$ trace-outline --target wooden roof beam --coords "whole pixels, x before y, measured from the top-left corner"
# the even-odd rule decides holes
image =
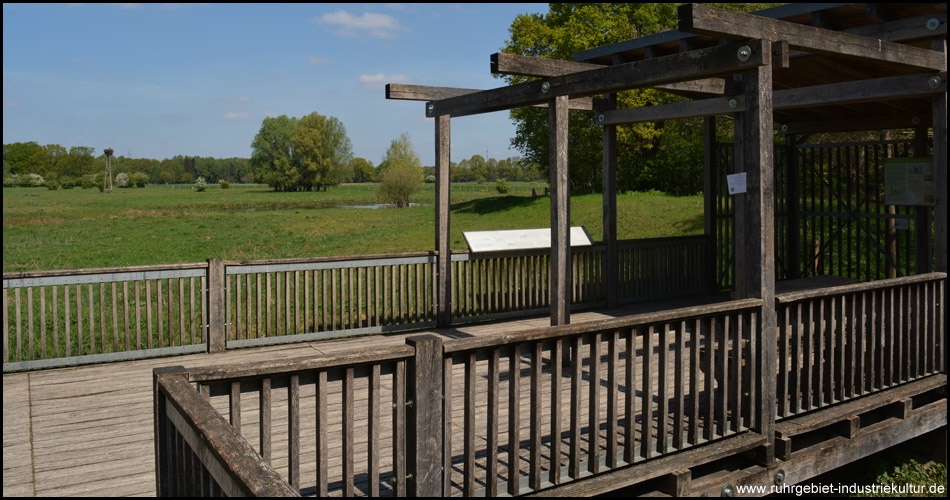
[[[449,98],[481,92],[483,90],[471,89],[425,86],[391,83],[386,85],[386,99],[397,100],[424,101],[436,101]],[[589,111],[593,109],[592,98],[578,98],[569,100],[568,107],[572,110],[580,110]],[[547,103],[535,105],[538,107],[547,107]]]
[[[502,74],[537,77],[547,77],[560,76],[576,72],[602,68],[608,66],[597,64],[524,56],[502,53],[491,54],[491,70],[493,74]],[[720,78],[706,78],[697,80],[655,86],[654,88],[675,92],[683,92],[714,95],[734,95],[739,93],[739,86],[737,82]]]
[[[947,91],[947,74],[944,72],[938,75],[928,74],[909,75],[805,87],[775,91],[773,95],[773,110],[779,110],[849,104],[934,95]],[[608,111],[604,111],[604,121],[598,124],[613,125],[699,117],[740,112],[744,110],[744,101],[742,96],[736,96],[732,106],[729,98],[725,97],[645,107]],[[935,77],[940,77],[940,83],[932,87],[930,80]]]
[[[864,118],[833,120],[824,120],[783,123],[780,127],[781,133],[788,134],[847,132],[917,128],[932,123],[931,115],[899,115],[897,116],[886,116],[871,118]]]
[[[786,40],[792,50],[843,56],[860,59],[886,62],[919,70],[946,71],[946,62],[943,55],[934,51],[843,32],[832,31],[815,27],[714,8],[697,4],[687,4],[679,7],[679,30],[711,36],[738,39]]]
[[[555,97],[567,95],[573,97],[589,96],[641,87],[649,87],[677,82],[731,74],[771,63],[771,44],[762,40],[751,40],[618,65],[587,70],[549,78],[544,81],[534,81],[430,102],[431,106],[427,106],[427,116],[445,115],[462,116],[533,105],[551,101]],[[745,62],[737,58],[738,49],[743,46],[751,47],[751,55]]]

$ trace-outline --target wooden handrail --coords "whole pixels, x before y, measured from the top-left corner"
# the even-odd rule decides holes
[[[936,272],[903,277],[880,280],[869,282],[844,285],[780,294],[776,294],[776,303],[784,304],[809,299],[834,295],[876,290],[887,288],[946,279],[947,273]]]
[[[301,496],[241,437],[197,392],[182,373],[163,374],[156,372],[156,398],[162,398],[156,411],[156,418],[163,421],[164,425],[155,424],[167,433],[174,427],[205,470],[227,496],[259,496],[266,497],[289,496]],[[172,494],[162,488],[162,479],[160,476],[158,494]],[[156,445],[160,446],[167,437],[156,435]],[[161,461],[171,458],[158,452],[156,458]],[[199,474],[188,471],[187,477],[197,478]],[[156,469],[161,470],[163,464],[158,462]],[[166,414],[160,414],[163,407]],[[166,448],[165,453],[172,453]]]
[[[327,354],[316,356],[291,358],[287,359],[267,361],[238,365],[220,365],[196,368],[188,369],[189,380],[193,382],[209,382],[259,376],[268,376],[340,367],[349,367],[357,365],[403,360],[411,357],[414,353],[414,348],[407,346],[393,346],[393,347],[363,350],[357,353],[336,355]]]
[[[517,343],[564,337],[574,335],[615,330],[690,317],[698,317],[761,307],[764,302],[760,299],[743,299],[739,300],[638,314],[622,318],[602,320],[551,327],[538,328],[509,334],[500,334],[458,339],[446,340],[443,345],[445,353],[453,353],[482,348],[503,346]]]

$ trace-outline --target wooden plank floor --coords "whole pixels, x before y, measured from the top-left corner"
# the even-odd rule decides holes
[[[387,345],[404,345],[407,334],[389,334],[351,339],[344,339],[235,350],[215,355],[201,354],[3,375],[3,495],[15,496],[155,496],[152,408],[152,370],[157,367],[178,365],[193,367],[289,358]],[[474,336],[503,330],[509,332],[547,326],[550,321],[545,317],[427,332],[449,337]],[[647,311],[696,304],[692,301],[674,301],[606,311],[573,314],[572,323],[592,321]],[[303,458],[302,475],[312,474],[313,456]],[[453,450],[461,451],[461,437],[453,439]],[[453,384],[462,384],[462,376],[457,372]],[[529,394],[530,386],[522,388],[522,395]],[[250,424],[253,417],[249,414],[243,421]],[[526,416],[530,411],[524,406],[521,415]],[[522,438],[527,440],[528,434],[522,430]],[[461,422],[461,415],[455,415],[456,422]],[[275,427],[275,437],[281,434]]]

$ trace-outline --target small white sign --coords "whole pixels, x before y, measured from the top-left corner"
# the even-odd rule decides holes
[[[472,253],[484,252],[547,248],[551,248],[551,235],[550,228],[540,228],[538,229],[498,230],[486,231],[464,231],[463,235]],[[571,247],[593,245],[593,241],[583,226],[572,226],[570,232]]]
[[[907,219],[894,219],[894,226],[896,230],[910,230],[910,221]]]
[[[746,176],[746,172],[741,173],[726,175],[728,187],[730,195],[745,193],[747,189]]]

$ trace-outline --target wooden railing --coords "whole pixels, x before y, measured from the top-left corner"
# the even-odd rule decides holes
[[[779,326],[777,401],[779,418],[792,416],[921,378],[944,370],[944,292],[946,273],[932,273],[921,275],[777,295],[777,319]]]
[[[228,347],[255,345],[293,340],[306,340],[419,328],[434,325],[434,255],[430,253],[404,254],[260,261],[224,262],[226,278],[225,311]]]
[[[254,449],[246,465],[270,481],[272,468],[294,492],[319,495],[421,496],[425,495],[522,494],[639,462],[743,432],[753,427],[756,329],[760,300],[742,300],[639,315],[608,321],[539,329],[515,334],[446,340],[430,335],[407,338],[407,345],[350,354],[222,367],[196,368],[174,375],[190,383],[189,403],[229,416],[230,428],[207,428]],[[193,479],[206,463],[161,469],[159,481],[178,482],[177,473]],[[169,440],[158,434],[156,444]]]
[[[633,316],[622,319],[482,337],[445,341],[444,398],[445,430],[444,495],[520,495],[685,449],[749,429],[754,418],[753,401],[755,327],[761,300],[744,300]]]
[[[200,352],[205,350],[206,326],[206,284],[207,264],[185,264],[170,266],[149,266],[3,274],[3,371],[8,371],[74,364],[133,359],[141,357]]]
[[[206,351],[214,352],[229,348],[434,327],[436,308],[435,254],[424,253],[252,261],[224,261],[210,258],[207,263],[5,274],[3,279],[4,371],[11,371]],[[453,324],[545,313],[549,307],[548,250],[485,254],[453,253],[452,302]],[[705,292],[711,279],[705,267],[708,244],[703,236],[619,241],[618,303]],[[581,309],[605,305],[604,245],[573,249],[572,302]]]
[[[546,249],[478,254],[452,252],[453,318],[459,323],[481,319],[493,319],[547,311],[550,304],[548,275],[550,251]],[[709,292],[711,285],[711,274],[707,239],[702,236],[682,237],[618,241],[618,288],[615,292],[620,303]],[[571,253],[572,282],[571,297],[573,305],[588,308],[606,305],[605,245],[598,244],[590,247],[573,247]]]
[[[264,496],[299,496],[298,492],[287,485],[259,456],[204,399],[200,397],[188,380],[183,369],[155,369],[154,380],[156,473],[156,491],[158,496]]]

